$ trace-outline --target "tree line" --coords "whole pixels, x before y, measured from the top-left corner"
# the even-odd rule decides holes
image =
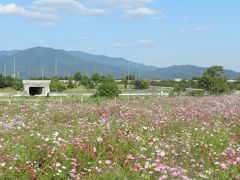
[[[3,76],[1,73],[0,75],[0,88],[12,88],[19,91],[23,90],[23,85],[22,80],[18,78],[14,78],[10,76]]]
[[[172,80],[160,80],[158,81],[142,79],[136,79],[134,75],[130,75],[123,77],[117,82],[110,76],[104,76],[98,73],[95,73],[90,76],[85,75],[80,72],[75,73],[73,76],[65,77],[32,77],[31,80],[51,80],[50,88],[52,92],[60,92],[69,89],[74,88],[79,85],[83,85],[88,89],[97,89],[95,96],[97,96],[109,94],[109,96],[117,96],[120,92],[117,84],[123,84],[126,89],[130,86],[136,89],[147,89],[151,86],[172,87],[174,93],[182,93],[187,91],[185,90],[189,88],[198,89],[205,89],[201,92],[203,95],[205,91],[211,94],[221,94],[233,90],[240,90],[240,77],[233,83],[227,81],[227,78],[224,74],[224,70],[222,66],[212,66],[205,71],[201,77],[194,77],[190,80],[182,80],[179,82]],[[9,87],[19,90],[23,90],[23,85],[21,80],[17,78],[13,78],[9,76],[5,77],[0,74],[0,88],[4,88]],[[60,80],[65,80],[64,82]],[[200,93],[200,91],[195,92]]]

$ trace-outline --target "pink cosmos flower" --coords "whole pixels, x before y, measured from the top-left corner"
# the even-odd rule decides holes
[[[108,165],[110,165],[112,163],[111,160],[107,160],[104,162]]]
[[[226,169],[227,167],[225,163],[221,163],[220,165],[222,169]]]
[[[163,176],[159,177],[159,180],[164,180],[168,178],[168,176],[166,175],[161,175]]]
[[[35,172],[31,172],[33,173],[30,175],[32,175],[32,179],[37,179],[37,174]]]
[[[97,142],[102,142],[104,140],[100,137],[97,137],[96,141],[97,139]]]

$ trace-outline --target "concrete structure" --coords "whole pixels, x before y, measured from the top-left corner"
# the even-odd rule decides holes
[[[23,80],[24,89],[24,93],[25,95],[38,96],[47,96],[50,92],[50,85],[51,81],[49,80]]]
[[[235,93],[233,94],[240,96],[240,91],[235,91]]]

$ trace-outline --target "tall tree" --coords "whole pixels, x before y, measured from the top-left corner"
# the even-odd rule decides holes
[[[226,76],[224,74],[224,70],[222,66],[213,66],[207,69],[207,70],[200,79],[200,81],[199,81],[202,88],[203,88],[211,94],[217,94],[225,92],[229,89]]]
[[[101,83],[99,86],[95,95],[96,97],[99,96],[110,97],[108,98],[118,97],[121,92],[120,91],[117,84],[112,77],[106,77]]]

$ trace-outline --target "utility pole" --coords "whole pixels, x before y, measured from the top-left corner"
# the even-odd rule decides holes
[[[42,64],[42,81],[44,78],[44,68]]]
[[[58,61],[59,60],[55,59],[55,76],[57,76],[58,72],[58,63],[57,65]]]
[[[4,75],[6,78],[7,73],[6,64],[4,64]]]
[[[16,69],[15,64],[15,57],[13,60],[13,67],[14,71],[13,78],[17,77],[16,76],[16,72],[15,74]]]
[[[129,88],[129,79],[130,71],[129,73],[129,68],[128,66],[128,70],[127,83],[127,88]]]

